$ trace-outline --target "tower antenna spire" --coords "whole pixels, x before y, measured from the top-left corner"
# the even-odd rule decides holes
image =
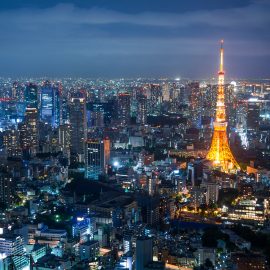
[[[223,38],[220,42],[220,68],[219,72],[224,72],[223,66],[224,60],[223,62],[224,54],[224,50],[223,45],[224,41]]]

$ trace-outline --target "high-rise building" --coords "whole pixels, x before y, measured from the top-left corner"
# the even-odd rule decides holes
[[[115,112],[115,101],[111,101],[106,103],[104,102],[89,102],[88,101],[87,106],[88,126],[94,126],[98,127],[110,124],[113,117],[113,115],[117,115],[113,112]]]
[[[99,254],[99,242],[95,240],[92,240],[87,242],[81,243],[80,242],[79,248],[79,252],[81,260],[85,260],[86,259],[89,261],[95,261],[97,258]]]
[[[21,144],[21,148],[24,150],[29,150],[31,154],[35,154],[37,152],[38,148],[38,112],[36,108],[26,108],[25,117],[25,121],[19,125]]]
[[[145,237],[138,237],[136,241],[136,248],[135,269],[138,270],[144,270],[147,265],[151,262],[153,261],[153,241],[151,238]]]
[[[138,206],[140,207],[141,211],[141,213],[142,221],[147,224],[151,226],[157,225],[159,221],[160,201],[158,196],[140,195],[138,198]]]
[[[105,171],[107,172],[108,167],[110,160],[110,148],[111,150],[110,139],[107,137],[103,139],[104,148],[104,152],[105,166]]]
[[[109,139],[100,140],[94,139],[88,139],[86,143],[86,169],[85,167],[86,178],[91,179],[98,180],[99,175],[106,172],[110,156],[110,143]]]
[[[154,114],[160,111],[160,106],[162,99],[162,89],[160,85],[158,84],[150,84],[149,89],[148,102],[148,106],[149,112],[150,114]]]
[[[124,127],[125,126],[127,126],[130,122],[130,110],[131,98],[130,94],[126,93],[122,93],[118,95],[118,112],[119,124]]]
[[[208,182],[204,185],[206,185],[206,203],[207,205],[211,204],[215,204],[218,200],[219,190],[219,186],[217,183],[209,182]]]
[[[71,154],[76,154],[80,155],[82,160],[84,159],[85,149],[85,144],[87,137],[87,129],[86,108],[86,102],[84,93],[79,92],[81,93],[74,94],[71,98],[70,105],[70,123],[71,131],[70,129],[71,150]]]
[[[255,141],[256,141],[258,135],[260,116],[260,104],[257,102],[253,102],[251,101],[247,103],[247,113],[246,117],[247,133],[247,137],[250,149],[251,148],[256,146],[252,143]]]
[[[20,135],[19,131],[14,129],[9,129],[11,130],[5,130],[3,133],[3,145],[6,150],[8,158],[9,157],[21,157],[22,152],[21,154],[20,139]]]
[[[170,101],[170,90],[168,82],[166,82],[162,84],[162,97],[163,101]]]
[[[187,179],[189,183],[187,184],[191,184],[193,186],[198,186],[200,185],[202,181],[203,171],[203,164],[199,161],[195,161],[193,162],[189,162],[187,168]]]
[[[70,125],[68,124],[63,124],[65,125],[60,125],[58,129],[58,140],[60,148],[64,155],[64,156],[69,157],[70,155],[70,146],[71,142],[70,137]]]
[[[145,95],[141,94],[137,96],[137,117],[136,119],[138,124],[145,125],[147,122],[147,99]]]
[[[231,151],[228,140],[227,135],[227,127],[225,106],[224,87],[224,81],[223,58],[224,51],[223,46],[223,41],[221,42],[220,57],[220,67],[218,75],[218,94],[216,106],[216,115],[214,125],[214,131],[212,139],[211,146],[206,158],[212,162],[215,167],[219,167],[221,170],[226,172],[241,169],[234,157]]]
[[[199,82],[192,82],[188,84],[189,99],[190,115],[191,117],[189,118],[191,126],[192,125],[194,125],[194,126],[199,128],[201,125],[201,121],[202,101],[202,95],[200,87]]]
[[[32,83],[28,83],[25,88],[25,99],[26,107],[34,108],[38,109],[38,87],[37,85]]]
[[[72,236],[74,237],[78,236],[80,237],[80,241],[81,243],[86,242],[90,240],[93,240],[94,234],[96,230],[96,226],[95,219],[94,217],[82,216],[81,217],[77,217],[76,223],[72,225]]]
[[[0,258],[6,261],[4,263],[10,266],[7,269],[18,269],[20,270],[29,268],[29,259],[26,255],[24,248],[23,242],[23,238],[21,236],[11,235],[2,235],[0,239]],[[12,268],[12,264],[14,267]]]
[[[8,172],[6,168],[2,167],[0,167],[0,203],[4,204],[8,205],[7,206],[11,204],[13,200],[12,189],[12,177],[10,173]]]
[[[59,84],[52,84],[51,82],[47,81],[46,81],[41,88],[40,99],[40,119],[44,122],[51,125],[53,127],[58,127],[61,122],[61,85]]]

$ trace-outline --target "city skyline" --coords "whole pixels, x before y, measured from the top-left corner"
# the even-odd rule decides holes
[[[140,0],[136,1],[120,0],[16,0],[0,2],[0,268],[12,270],[199,270],[270,270],[270,55],[269,48],[270,0],[181,0]]]
[[[162,1],[134,3],[121,1],[114,3],[107,1],[92,1],[88,4],[83,1],[48,1],[44,3],[29,1],[4,2],[0,4],[1,35],[2,39],[0,47],[2,54],[1,76],[42,76],[55,77],[59,76],[106,77],[158,77],[162,76],[175,77],[204,78],[215,77],[217,63],[215,55],[215,49],[218,42],[221,38],[225,39],[227,55],[226,62],[227,72],[225,76],[235,78],[269,78],[270,55],[268,50],[270,39],[268,32],[270,5],[268,1],[228,1],[218,4],[213,1],[190,1],[190,3],[180,3],[171,0],[170,5],[165,5]]]

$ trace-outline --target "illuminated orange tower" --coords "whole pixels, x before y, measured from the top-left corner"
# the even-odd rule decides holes
[[[235,170],[239,170],[240,168],[232,153],[228,142],[227,133],[227,127],[225,106],[224,83],[223,57],[224,56],[223,41],[221,39],[220,58],[220,68],[218,74],[218,93],[216,107],[216,114],[214,124],[214,130],[210,149],[206,157],[209,160],[213,162],[213,167],[219,167],[222,171],[227,172]]]

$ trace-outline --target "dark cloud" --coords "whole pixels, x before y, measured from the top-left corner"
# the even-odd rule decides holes
[[[270,54],[269,49],[270,37],[268,29],[270,25],[270,1],[224,1],[232,4],[225,6],[209,6],[199,9],[186,6],[186,9],[177,12],[178,7],[164,10],[156,8],[152,10],[147,6],[142,6],[141,11],[130,13],[128,9],[122,10],[103,0],[100,5],[83,6],[79,0],[76,5],[69,2],[54,5],[49,1],[47,6],[35,6],[32,1],[27,1],[27,7],[23,8],[22,1],[16,4],[21,4],[21,8],[8,7],[0,9],[0,49],[3,55],[0,67],[0,74],[7,75],[34,75],[117,76],[168,75],[166,76],[182,75],[192,77],[207,77],[212,75],[217,66],[218,40],[224,37],[226,52],[226,66],[231,76],[252,77],[256,76],[263,77],[270,75]],[[155,3],[163,3],[159,0]]]

